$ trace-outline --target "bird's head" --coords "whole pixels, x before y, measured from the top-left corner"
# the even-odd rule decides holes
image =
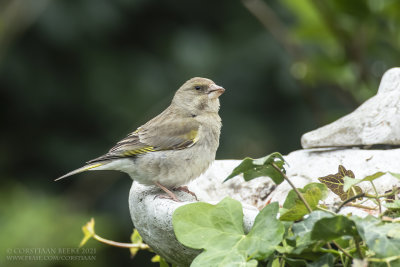
[[[195,115],[202,112],[218,112],[220,104],[219,103],[219,96],[224,93],[225,89],[220,86],[216,85],[212,80],[204,78],[196,77],[187,81],[179,88],[174,97],[172,103],[186,110]]]

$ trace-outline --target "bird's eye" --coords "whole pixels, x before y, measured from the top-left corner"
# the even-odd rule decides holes
[[[198,86],[198,85],[194,87],[196,90],[200,90],[201,88],[201,86]]]

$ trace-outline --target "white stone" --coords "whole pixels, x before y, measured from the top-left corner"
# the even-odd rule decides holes
[[[178,198],[184,201],[179,203],[156,196],[164,193],[157,188],[144,186],[134,182],[131,189],[129,201],[132,220],[145,242],[151,246],[155,252],[166,258],[169,262],[184,266],[188,265],[199,252],[185,247],[177,241],[174,234],[171,220],[174,210],[183,205],[195,202],[192,196],[183,192],[176,192]],[[384,150],[364,150],[359,148],[345,149],[320,149],[300,150],[291,153],[284,158],[290,164],[286,168],[288,177],[296,186],[300,188],[311,182],[318,182],[319,177],[337,173],[338,165],[343,165],[346,169],[354,171],[356,178],[360,179],[379,171],[400,173],[400,149]],[[258,212],[268,201],[277,201],[282,205],[290,189],[289,185],[285,181],[274,189],[273,182],[267,177],[261,177],[248,182],[244,181],[240,175],[225,183],[221,183],[241,161],[237,160],[219,160],[214,162],[208,171],[189,185],[189,189],[196,193],[200,201],[215,204],[227,196],[241,201],[244,208],[244,221],[246,232],[250,229]],[[374,182],[379,193],[389,190],[394,186],[400,186],[400,181],[390,175],[386,174]],[[360,216],[371,214],[376,215],[377,211],[373,212],[345,206],[341,211],[341,215],[350,213]],[[333,205],[341,202],[338,196],[331,193],[325,201],[326,205]],[[359,184],[362,189],[373,194],[373,189],[367,181]],[[375,206],[371,202],[363,205]]]
[[[337,120],[332,123],[302,135],[301,142],[303,148],[328,147],[368,145],[384,144],[389,145],[400,145],[400,68],[392,68],[385,73],[382,80],[376,95],[365,102],[353,112]]]
[[[352,170],[356,179],[360,179],[378,172],[389,172],[400,173],[400,149],[378,150],[366,150],[358,148],[351,148],[347,149],[339,148],[331,148],[327,149],[321,148],[316,149],[311,149],[295,151],[284,157],[289,165],[286,169],[288,178],[294,183],[296,187],[302,187],[312,182],[319,182],[318,178],[332,174],[338,173],[338,166],[342,165],[348,170]],[[400,181],[389,174],[385,174],[373,182],[379,194],[383,194],[384,192],[393,188],[393,186],[400,186]],[[272,202],[277,201],[282,205],[288,192],[292,189],[287,182],[283,182],[270,194],[267,200]],[[349,207],[344,207],[340,213],[345,214],[351,212],[360,216],[365,216],[369,214],[376,215],[378,211],[371,211],[367,210],[363,213],[361,209],[356,209]],[[330,206],[342,202],[336,194],[330,193],[324,203]],[[374,194],[372,186],[369,182],[363,182],[357,185],[365,192]],[[376,206],[371,202],[365,202],[364,206]]]
[[[133,223],[145,242],[157,253],[167,259],[170,263],[174,263],[180,266],[188,266],[193,259],[200,251],[184,247],[176,240],[172,225],[172,216],[175,209],[183,205],[196,202],[193,196],[184,192],[176,192],[176,196],[184,202],[177,202],[167,199],[163,199],[156,196],[166,194],[157,188],[141,185],[136,182],[133,182],[130,193],[129,200],[130,211]],[[241,161],[239,160],[222,160],[220,161],[215,161],[205,173],[190,184],[188,186],[191,191],[195,192],[199,200],[213,204],[215,204],[227,196],[231,197],[242,202],[244,217],[244,227],[247,233],[250,229],[258,212],[257,206],[261,208],[265,205],[267,196],[276,187],[269,178],[259,179],[255,179],[246,183],[242,176],[238,176],[224,183],[221,183]]]

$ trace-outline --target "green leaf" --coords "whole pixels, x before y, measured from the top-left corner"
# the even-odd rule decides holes
[[[156,256],[152,257],[151,262],[159,262],[159,266],[162,267],[169,267],[169,265],[166,260],[158,255],[154,255]]]
[[[385,172],[377,172],[373,174],[365,177],[360,181],[372,181],[384,175],[385,174],[387,173]]]
[[[285,257],[285,262],[289,264],[286,264],[291,267],[302,267],[306,266],[307,262],[305,259],[297,259]]]
[[[270,204],[263,208],[257,216],[255,220],[254,224],[252,228],[246,237],[241,244],[241,249],[246,249],[249,251],[249,255],[257,259],[263,259],[267,257],[273,253],[274,249],[282,240],[283,235],[285,231],[284,225],[280,221],[276,219],[277,217],[279,206],[277,202],[275,202]]]
[[[389,238],[393,238],[400,239],[400,224],[398,223],[394,223],[396,224],[392,224],[392,226],[387,233],[387,237]]]
[[[319,240],[330,241],[338,238],[342,236],[357,236],[358,234],[355,224],[352,220],[342,215],[338,215],[331,217],[327,218],[323,218],[316,222],[313,228],[311,235],[311,239],[315,240]]]
[[[359,183],[363,181],[360,179],[356,179],[346,176],[342,179],[344,180],[343,187],[343,191],[345,192],[349,190],[350,188]]]
[[[389,172],[389,174],[390,174],[394,177],[400,180],[400,174],[398,173]]]
[[[392,218],[396,218],[400,217],[400,209],[390,209],[386,210],[383,214],[383,216],[386,216]]]
[[[296,254],[300,254],[311,245],[315,244],[317,242],[311,239],[312,230],[316,222],[323,218],[329,218],[334,216],[332,214],[324,211],[313,211],[306,219],[300,222],[294,223],[292,227],[293,236],[291,239],[295,240],[296,246],[291,253]]]
[[[243,215],[241,203],[228,197],[216,205],[201,202],[185,205],[176,209],[173,215],[173,224],[176,237],[180,242],[186,246],[197,249],[205,249],[202,253],[196,257],[191,266],[257,266],[257,261],[252,259],[264,259],[273,253],[276,247],[282,240],[284,232],[284,227],[282,223],[276,219],[278,211],[278,203],[272,203],[266,206],[256,217],[253,227],[247,235],[244,234],[243,223]]]
[[[377,172],[373,174],[365,177],[362,179],[354,179],[350,177],[346,176],[344,178],[344,185],[343,190],[346,192],[353,186],[359,183],[366,181],[370,181],[370,182],[386,174],[385,172]]]
[[[79,247],[81,247],[86,244],[87,241],[95,235],[94,226],[95,226],[95,222],[94,218],[90,218],[92,219],[86,224],[82,227],[82,230],[84,234],[84,236],[82,240],[79,245]]]
[[[272,267],[280,267],[280,265],[279,258],[275,258],[272,263],[271,266]]]
[[[321,257],[317,260],[311,263],[307,263],[307,267],[333,267],[334,265],[335,258],[332,254],[328,253]]]
[[[280,215],[280,220],[285,221],[294,221],[299,220],[305,215],[309,213],[305,205],[293,189],[289,193],[282,207],[287,210]],[[307,185],[302,189],[298,189],[311,208],[312,210],[316,209],[319,201],[324,199],[327,197],[328,193],[327,187],[323,184],[319,183],[311,183]]]
[[[399,236],[400,230],[400,223],[382,223],[382,221],[370,215],[362,219],[361,217],[353,216],[350,218],[354,221],[358,231],[363,240],[365,241],[368,248],[376,253],[375,257],[384,258],[392,256],[396,256],[400,255],[400,240]],[[393,266],[399,266],[394,263],[400,264],[400,260],[392,262]]]
[[[384,206],[389,209],[395,210],[400,209],[400,200],[395,200],[392,202],[388,202],[384,203]]]
[[[139,245],[143,244],[143,242],[142,238],[139,233],[135,228],[131,236],[131,240],[132,244],[136,244]],[[128,249],[130,249],[131,257],[134,257],[140,249],[140,247],[132,247]]]
[[[277,152],[275,152],[263,158],[254,159],[247,157],[240,163],[224,181],[224,182],[242,173],[244,178],[247,181],[251,180],[255,178],[263,176],[267,176],[271,178],[276,184],[280,184],[283,180],[283,175],[272,166],[273,162],[284,174],[285,172],[283,166],[285,162],[282,155]]]

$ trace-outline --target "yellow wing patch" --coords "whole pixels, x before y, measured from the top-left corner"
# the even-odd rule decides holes
[[[127,156],[127,157],[145,153],[157,151],[151,146],[146,146],[148,147],[144,147],[139,149],[125,151],[123,154],[123,156]]]
[[[178,149],[182,149],[190,147],[194,145],[199,139],[199,137],[198,130],[191,130],[190,132],[182,136],[186,141],[185,141],[178,146],[177,147]]]
[[[198,130],[191,130],[188,134],[184,135],[184,138],[188,140],[190,140],[194,143],[198,141],[199,137],[198,136]]]

